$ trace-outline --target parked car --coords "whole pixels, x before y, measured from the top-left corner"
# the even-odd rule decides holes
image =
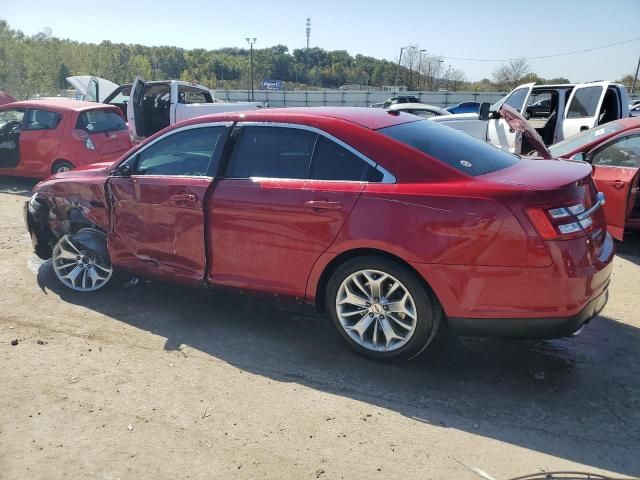
[[[614,238],[623,241],[625,230],[640,230],[640,199],[638,195],[638,185],[640,165],[640,118],[629,118],[608,123],[583,132],[571,138],[550,147],[551,154],[556,157],[583,160],[592,165],[594,180],[599,190],[604,192],[607,201],[604,208],[609,231]]]
[[[640,117],[640,102],[635,102],[630,105],[630,116],[635,117]]]
[[[525,113],[525,118],[548,117],[551,113],[552,102],[551,98],[543,98],[532,103],[526,106]]]
[[[406,113],[409,113],[426,118],[445,115],[451,115],[451,113],[444,109],[436,106],[419,103],[398,103],[388,107],[388,111],[402,111]]]
[[[375,109],[329,107],[278,109],[207,116],[180,123],[148,139],[119,160],[60,174],[36,186],[34,196],[25,205],[27,225],[38,256],[52,259],[53,270],[62,284],[76,292],[95,291],[114,281],[114,269],[183,284],[230,286],[302,298],[328,313],[344,340],[359,353],[384,360],[413,358],[427,347],[444,321],[460,333],[488,336],[553,337],[575,333],[605,306],[613,254],[612,239],[607,233],[599,195],[591,179],[591,167],[583,162],[549,160],[527,161],[431,121],[411,115]]]
[[[515,88],[512,92],[490,107],[489,119],[480,119],[478,115],[465,114],[437,117],[432,120],[462,131],[507,151],[514,151],[515,133],[510,130],[505,120],[496,114],[504,103],[526,116],[526,107],[531,96],[549,95],[551,99],[551,108],[548,116],[536,119],[535,127],[546,144],[550,145],[577,134],[582,131],[617,119],[629,117],[629,103],[627,89],[622,85],[606,81],[582,84],[546,85],[525,84]]]
[[[470,101],[466,102],[463,102],[453,106],[447,107],[446,110],[453,114],[472,113],[478,113],[481,103],[474,101]]]
[[[410,95],[398,95],[388,98],[385,102],[379,103],[375,103],[370,106],[376,108],[388,108],[389,106],[401,103],[421,103],[418,97]]]
[[[253,110],[264,107],[262,102],[241,102],[231,103],[215,100],[213,92],[206,87],[194,83],[176,80],[144,82],[141,77],[136,77],[133,83],[119,86],[107,80],[96,77],[82,76],[78,77],[68,77],[67,81],[77,90],[84,100],[101,102],[119,107],[127,118],[133,139],[140,140],[152,135],[166,127],[186,119],[209,114],[236,111]]]
[[[40,178],[100,161],[114,161],[130,148],[132,144],[124,118],[118,108],[101,104],[62,99],[52,100],[39,100],[14,102],[0,107],[0,175],[7,175]]]
[[[1,90],[0,91],[0,106],[3,105],[17,101],[12,97],[5,92]]]

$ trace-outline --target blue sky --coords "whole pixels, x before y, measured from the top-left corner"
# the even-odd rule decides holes
[[[153,45],[174,45],[186,48],[244,47],[246,36],[258,37],[257,48],[283,43],[291,49],[305,46],[305,20],[312,17],[311,45],[329,49],[346,49],[352,54],[358,53],[395,60],[402,45],[418,44],[430,53],[454,57],[487,59],[537,56],[584,49],[640,37],[640,0],[527,1],[421,1],[417,0],[356,2],[331,0],[305,2],[292,0],[266,1],[243,0],[237,2],[140,0],[99,8],[95,2],[79,2],[80,7],[62,7],[59,2],[0,0],[0,18],[6,19],[10,25],[31,35],[49,26],[55,36],[88,42],[112,41]],[[629,44],[571,56],[530,61],[534,71],[544,77],[566,76],[573,81],[615,79],[634,71],[640,52],[640,40]],[[464,71],[471,80],[489,76],[499,62],[479,62],[445,59],[446,64]]]

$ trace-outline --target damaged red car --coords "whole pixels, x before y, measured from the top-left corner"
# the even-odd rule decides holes
[[[605,307],[614,245],[606,229],[602,208],[603,198],[595,189],[589,165],[581,162],[549,160],[527,161],[441,125],[408,114],[361,108],[292,108],[206,116],[180,123],[153,136],[114,163],[93,165],[55,176],[35,186],[35,194],[25,206],[26,221],[38,256],[51,260],[59,282],[75,291],[92,292],[112,283],[118,270],[146,277],[199,286],[225,286],[299,297],[328,313],[343,339],[358,352],[380,359],[410,359],[425,350],[444,321],[460,334],[526,338],[555,337],[573,334]]]
[[[556,144],[548,148],[554,157],[582,160],[593,166],[593,177],[597,187],[605,194],[607,201],[604,208],[609,231],[613,237],[622,241],[627,230],[640,230],[640,198],[638,194],[638,186],[640,166],[640,117],[630,117],[600,125]]]

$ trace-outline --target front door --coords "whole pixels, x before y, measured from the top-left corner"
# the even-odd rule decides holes
[[[604,192],[606,201],[604,208],[608,229],[612,236],[619,240],[623,240],[625,225],[635,206],[638,193],[638,184],[640,164],[640,133],[626,134],[617,137],[589,153],[586,158],[592,163],[594,170],[593,177],[599,191]]]
[[[14,169],[19,165],[21,155],[20,148],[20,135],[23,127],[24,113],[24,109],[4,109],[0,111],[0,169]]]
[[[517,132],[509,127],[508,123],[502,118],[492,118],[488,120],[487,131],[487,142],[504,150],[513,152],[516,147],[516,142]],[[503,103],[503,105],[508,105],[523,115],[532,90],[535,83],[529,83],[517,87],[511,92]]]
[[[141,77],[137,76],[132,85],[130,93],[129,101],[127,105],[127,119],[133,138],[142,138],[146,136],[144,109],[144,96],[145,84]]]
[[[562,129],[563,139],[568,138],[582,131],[590,129],[597,125],[599,113],[601,109],[603,101],[610,82],[594,82],[592,83],[576,85],[570,94],[564,114]]]
[[[228,133],[229,124],[209,124],[183,128],[173,131],[144,147],[123,163],[109,180],[108,187],[111,205],[111,226],[108,234],[110,255],[114,265],[144,276],[193,283],[204,280],[205,263],[204,207],[208,190],[213,180],[213,175]]]

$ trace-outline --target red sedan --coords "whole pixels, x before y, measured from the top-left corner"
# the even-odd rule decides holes
[[[605,193],[607,202],[604,208],[610,233],[616,239],[623,240],[625,230],[640,230],[640,198],[638,194],[638,186],[640,163],[640,117],[630,117],[598,126],[556,144],[549,148],[552,155],[559,158],[573,158],[586,161],[593,166],[593,177],[598,189]]]
[[[154,135],[114,164],[99,164],[58,175],[38,185],[26,208],[26,219],[37,254],[50,259],[60,282],[74,291],[95,291],[112,282],[114,269],[152,278],[194,285],[230,286],[303,298],[331,316],[340,334],[356,351],[381,359],[411,359],[426,348],[444,320],[462,334],[520,337],[556,337],[576,332],[605,306],[614,245],[606,230],[600,196],[594,187],[589,164],[570,161],[526,161],[448,128],[409,114],[362,108],[308,108],[221,114],[189,120]]]
[[[13,102],[0,107],[0,175],[21,176],[41,179],[57,173],[100,161],[115,161],[132,146],[125,120],[117,107],[60,98],[53,100],[40,100]]]

